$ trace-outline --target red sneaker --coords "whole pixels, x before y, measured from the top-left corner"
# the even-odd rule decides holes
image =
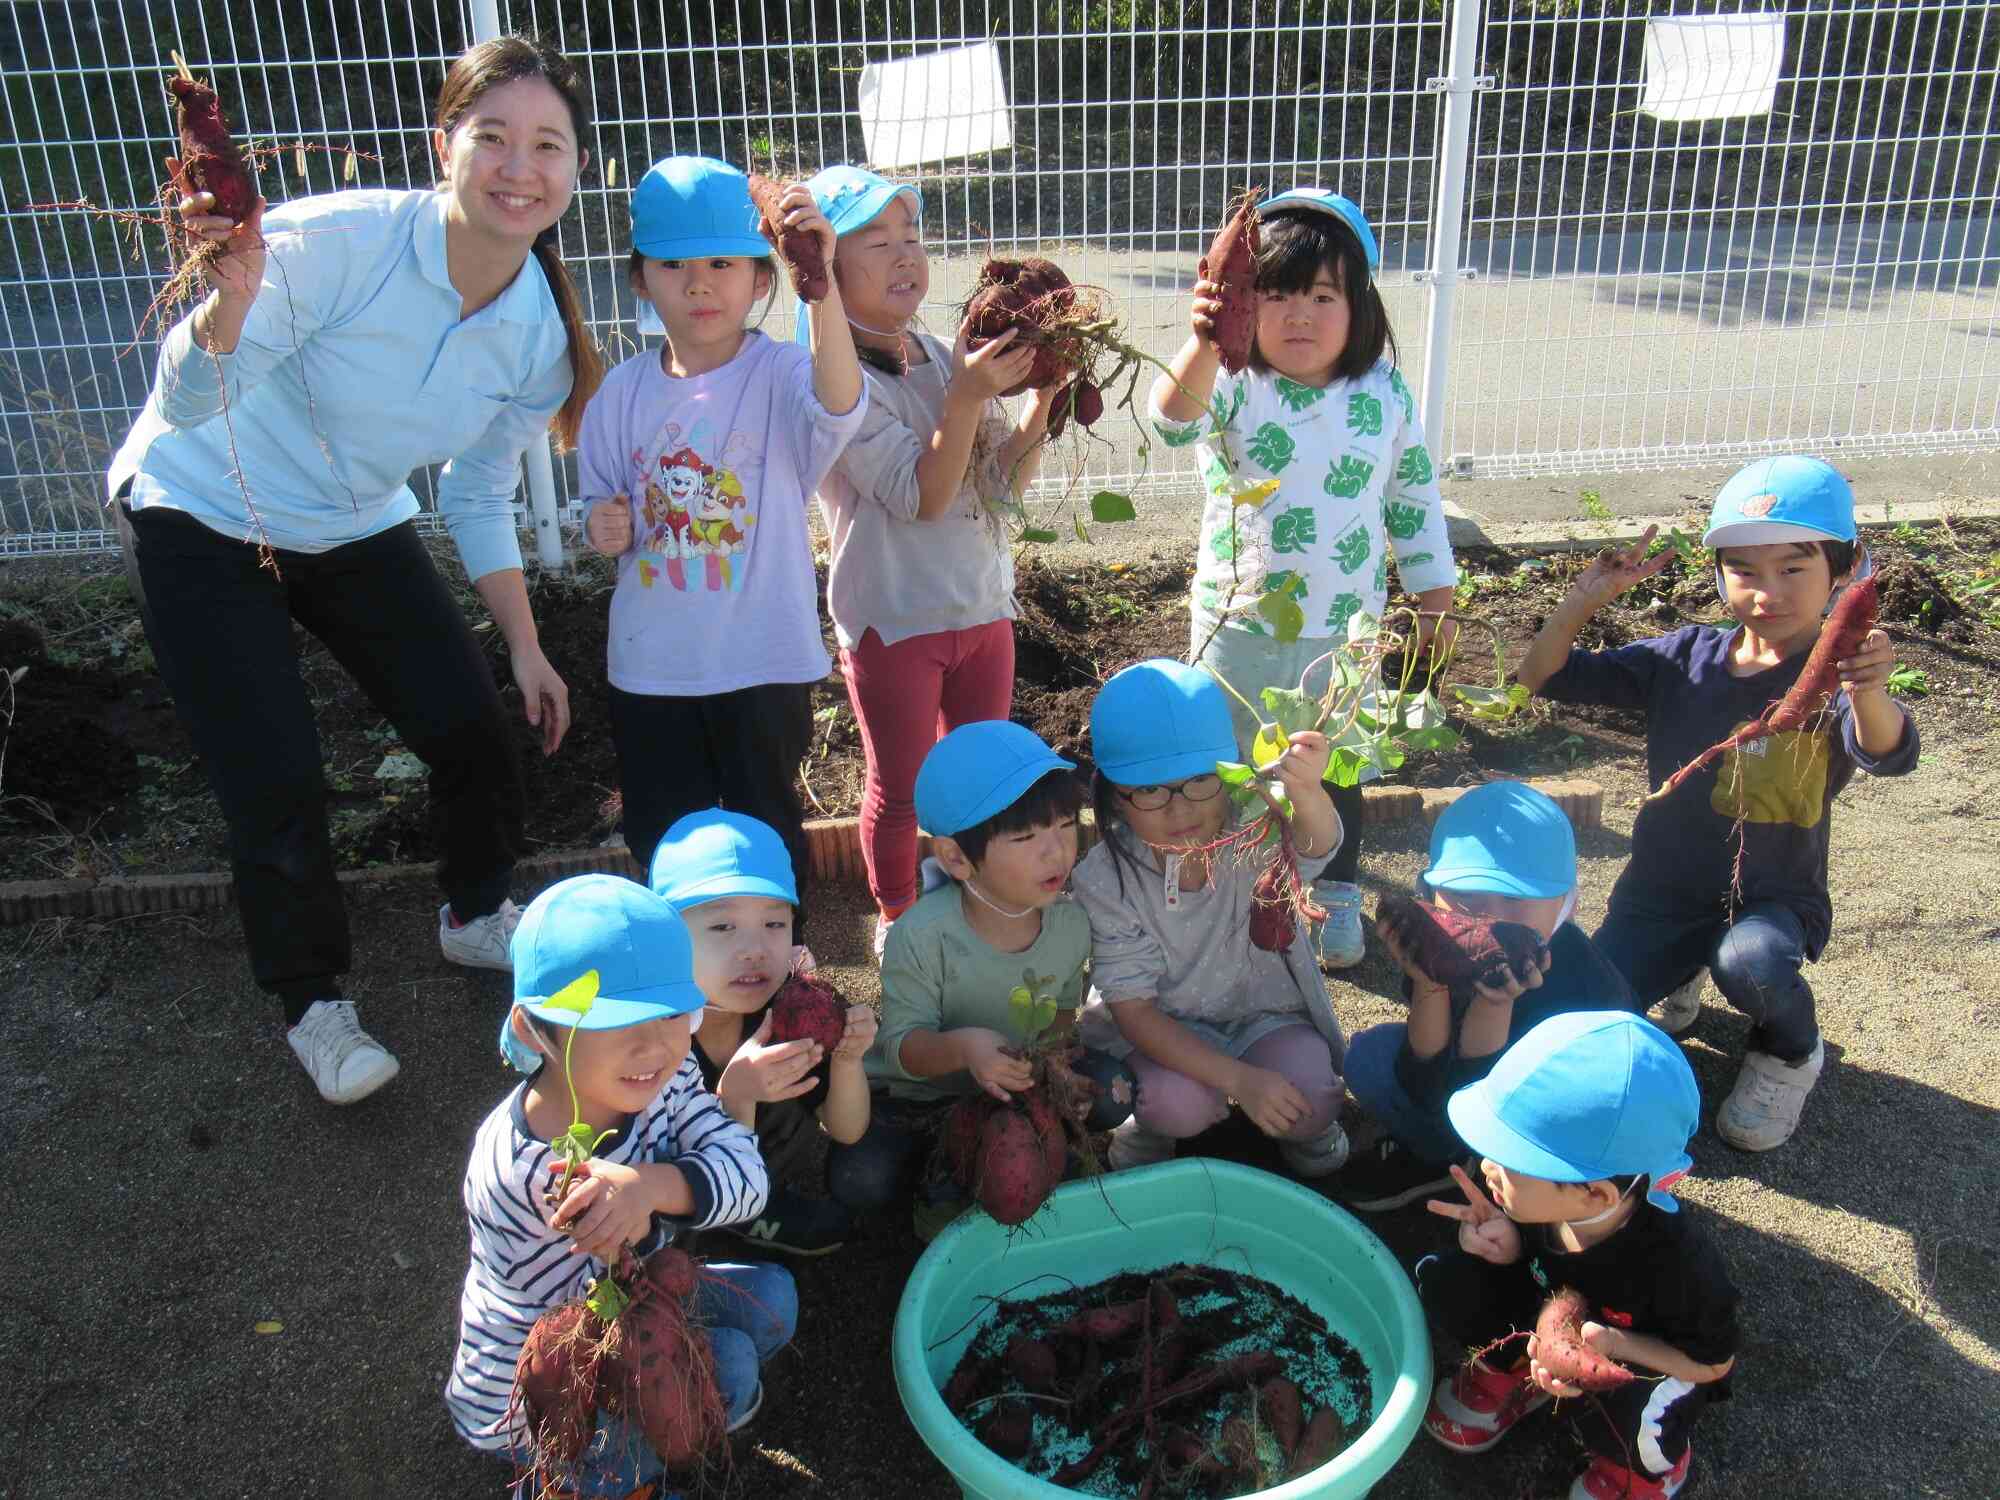
[[[1484,1452],[1496,1444],[1521,1418],[1547,1404],[1553,1398],[1534,1384],[1525,1359],[1506,1371],[1497,1370],[1477,1359],[1469,1359],[1454,1373],[1438,1381],[1425,1417],[1425,1429],[1435,1440],[1452,1451],[1469,1454]]]
[[[1687,1479],[1691,1465],[1691,1445],[1667,1473],[1656,1478],[1601,1456],[1595,1457],[1589,1466],[1574,1482],[1569,1492],[1569,1500],[1668,1500],[1679,1493]]]

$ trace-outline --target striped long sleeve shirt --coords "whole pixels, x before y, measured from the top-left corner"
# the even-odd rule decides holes
[[[460,1336],[445,1399],[458,1432],[477,1449],[503,1453],[520,1445],[524,1428],[508,1414],[517,1358],[538,1316],[567,1299],[581,1296],[589,1280],[605,1271],[602,1260],[570,1254],[570,1240],[549,1227],[540,1201],[555,1162],[551,1147],[532,1133],[525,1117],[525,1081],[486,1118],[476,1135],[462,1189],[470,1227],[470,1263],[461,1295]],[[670,1163],[682,1171],[694,1196],[694,1211],[683,1220],[657,1216],[653,1232],[633,1249],[641,1258],[671,1240],[680,1228],[703,1228],[749,1220],[764,1208],[770,1184],[754,1135],[727,1114],[703,1084],[698,1066],[690,1055],[650,1105],[597,1153],[601,1159],[625,1164]]]

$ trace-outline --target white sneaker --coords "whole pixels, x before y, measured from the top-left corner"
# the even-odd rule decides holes
[[[1342,1126],[1336,1121],[1324,1136],[1308,1141],[1280,1141],[1280,1155],[1292,1171],[1302,1178],[1315,1179],[1333,1174],[1345,1166],[1350,1154],[1350,1144]]]
[[[1315,926],[1313,938],[1321,965],[1331,969],[1345,969],[1359,964],[1365,956],[1366,942],[1362,921],[1362,894],[1357,884],[1350,882],[1327,881],[1316,883],[1312,892],[1313,898],[1327,913],[1325,921]]]
[[[883,958],[889,931],[893,924],[892,920],[884,917],[878,912],[875,920],[872,943],[872,951],[874,959],[879,965]]]
[[[1706,970],[1699,970],[1686,983],[1668,993],[1658,1004],[1657,1026],[1668,1035],[1678,1036],[1691,1027],[1699,1017],[1701,1010],[1701,998],[1706,978]]]
[[[1157,1134],[1140,1126],[1135,1119],[1128,1119],[1110,1133],[1106,1158],[1108,1166],[1113,1170],[1123,1170],[1173,1160],[1178,1149],[1175,1138]]]
[[[1805,1100],[1823,1069],[1823,1041],[1817,1041],[1810,1056],[1797,1065],[1787,1065],[1771,1055],[1753,1050],[1747,1052],[1736,1083],[1715,1117],[1717,1133],[1729,1144],[1745,1151],[1768,1151],[1785,1143],[1797,1129]]]
[[[457,928],[452,925],[450,903],[439,908],[439,942],[444,959],[463,966],[512,972],[513,966],[510,949],[511,938],[522,914],[512,901],[504,899],[493,913],[466,922]]]
[[[300,1021],[290,1028],[286,1039],[325,1100],[338,1106],[354,1103],[387,1084],[399,1073],[398,1061],[359,1026],[355,1005],[348,1000],[314,1001]]]

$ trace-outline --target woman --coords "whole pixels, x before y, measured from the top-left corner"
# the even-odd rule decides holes
[[[603,369],[552,235],[587,158],[579,143],[588,122],[575,71],[559,53],[518,37],[475,46],[452,65],[440,94],[434,143],[442,180],[435,190],[342,192],[254,210],[240,226],[215,215],[207,193],[179,205],[188,230],[227,246],[208,271],[210,295],[166,335],[150,399],[111,467],[109,485],[130,529],[152,647],[208,771],[229,826],[235,886],[256,982],[283,1002],[293,1049],[328,1102],[349,1104],[389,1082],[398,1064],[361,1026],[338,981],[351,962],[348,924],[333,872],[318,738],[291,639],[294,619],[321,639],[429,768],[442,845],[439,940],[447,960],[505,970],[516,911],[507,897],[521,821],[522,787],[497,689],[476,640],[416,537],[410,471],[447,459],[436,501],[466,568],[506,641],[516,683],[551,755],[568,727],[567,687],[538,647],[511,510],[521,452],[550,426],[566,444]]]

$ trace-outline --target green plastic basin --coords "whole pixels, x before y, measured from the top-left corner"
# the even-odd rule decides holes
[[[1044,1272],[1079,1284],[1182,1262],[1218,1264],[1269,1280],[1306,1304],[1352,1345],[1368,1365],[1374,1420],[1332,1463],[1260,1494],[1274,1500],[1362,1496],[1401,1457],[1420,1425],[1433,1378],[1429,1336],[1413,1286],[1385,1246],[1353,1216],[1316,1193],[1264,1171],[1222,1161],[1194,1158],[1061,1186],[1029,1229],[1012,1235],[982,1213],[965,1215],[942,1232],[922,1256],[902,1295],[893,1333],[893,1365],[900,1398],[920,1436],[967,1496],[987,1500],[1028,1500],[1076,1493],[1035,1478],[982,1445],[944,1405],[940,1389],[992,1309],[985,1297],[1034,1297],[1061,1287],[1058,1281],[1030,1282]]]

